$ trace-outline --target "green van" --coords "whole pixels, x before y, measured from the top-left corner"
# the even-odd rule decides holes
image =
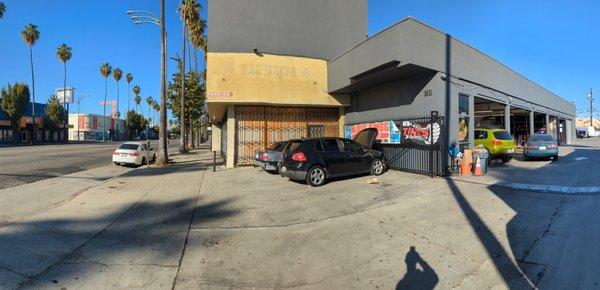
[[[516,146],[515,142],[512,136],[509,131],[501,129],[475,129],[474,142],[475,147],[482,145],[490,154],[490,159],[499,159],[505,163],[510,161],[513,157],[515,152]]]

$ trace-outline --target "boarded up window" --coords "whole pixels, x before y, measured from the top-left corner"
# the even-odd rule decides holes
[[[254,154],[258,151],[263,150],[267,147],[272,145],[276,142],[309,137],[334,137],[339,136],[339,127],[338,123],[339,113],[339,108],[314,108],[292,107],[258,106],[235,106],[236,130],[236,159],[238,165],[247,165],[253,163]]]

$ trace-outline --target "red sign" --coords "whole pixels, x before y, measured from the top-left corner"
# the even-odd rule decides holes
[[[233,96],[233,93],[229,91],[225,91],[227,92],[208,92],[208,97],[220,97],[229,98]]]

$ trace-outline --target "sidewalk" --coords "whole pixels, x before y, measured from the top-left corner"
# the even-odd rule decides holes
[[[188,155],[173,155],[174,164],[163,168],[141,168],[127,172],[88,189],[53,208],[34,214],[9,225],[0,228],[0,288],[54,288],[72,289],[89,288],[171,288],[176,277],[192,216],[195,209],[205,169],[211,167],[212,155],[208,150],[200,150]]]

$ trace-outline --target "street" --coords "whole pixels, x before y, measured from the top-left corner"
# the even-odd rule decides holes
[[[99,143],[66,144],[6,147],[0,148],[0,189],[33,182],[44,179],[81,171],[111,164],[112,153],[122,142]],[[176,148],[179,140],[170,140],[169,148]],[[158,140],[152,140],[151,143],[154,148],[158,148]]]
[[[0,288],[15,289],[94,288],[217,289],[253,288],[350,289],[529,289],[533,288],[586,289],[598,288],[600,224],[596,222],[600,205],[600,183],[595,163],[600,157],[600,139],[585,139],[561,148],[559,161],[524,161],[520,157],[508,164],[493,164],[487,176],[435,178],[392,170],[380,176],[375,184],[367,183],[371,176],[363,175],[335,180],[316,188],[250,167],[227,169],[220,164],[212,173],[212,152],[199,148],[187,155],[173,155],[174,163],[164,168],[129,168],[106,166],[0,190]]]

